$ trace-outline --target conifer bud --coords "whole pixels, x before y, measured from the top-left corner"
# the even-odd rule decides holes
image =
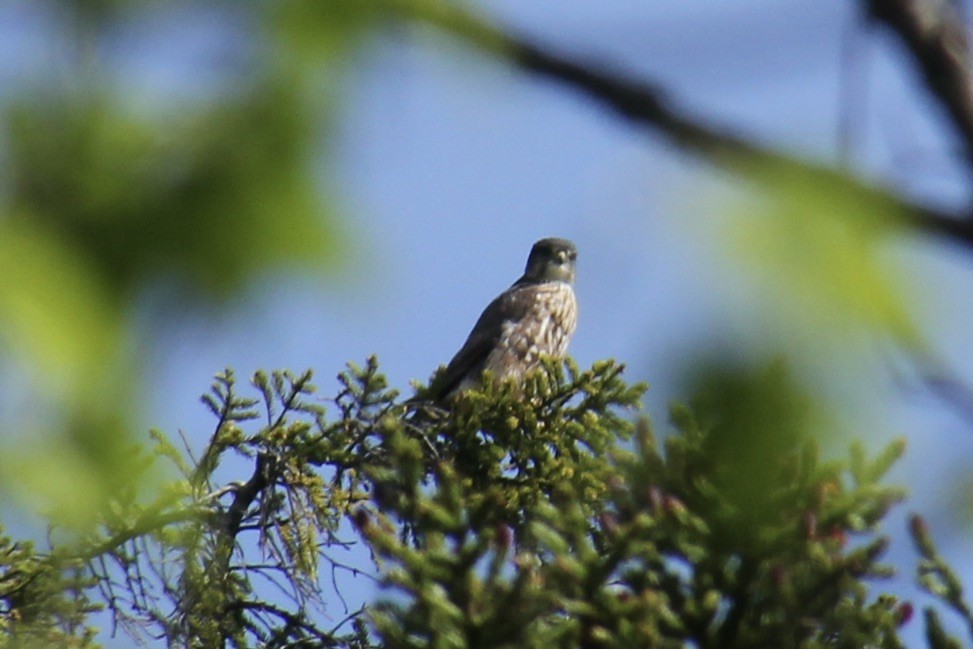
[[[914,608],[911,602],[902,602],[895,610],[895,619],[898,626],[903,626],[909,622],[912,618],[914,613]]]

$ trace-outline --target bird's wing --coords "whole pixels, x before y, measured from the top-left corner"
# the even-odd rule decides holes
[[[484,363],[489,355],[496,347],[501,337],[504,323],[521,319],[529,309],[533,299],[527,287],[515,285],[494,299],[486,308],[480,316],[463,345],[449,363],[441,378],[437,381],[439,389],[435,390],[435,399],[440,400],[446,397],[467,377],[472,373],[478,376],[483,371]]]

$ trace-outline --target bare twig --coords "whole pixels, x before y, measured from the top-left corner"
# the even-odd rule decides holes
[[[285,623],[285,628],[299,633],[318,642],[321,647],[337,646],[337,642],[331,634],[320,630],[314,625],[309,623],[302,617],[267,602],[255,601],[239,601],[231,604],[229,612],[236,610],[243,610],[255,614],[267,614],[277,618]],[[271,627],[271,623],[265,622],[267,628]]]

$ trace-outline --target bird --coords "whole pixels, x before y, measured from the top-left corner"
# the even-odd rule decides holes
[[[430,388],[432,402],[446,404],[461,392],[482,386],[483,372],[490,371],[495,380],[520,380],[539,366],[542,358],[560,359],[566,356],[569,344],[577,326],[578,308],[573,286],[576,273],[577,248],[570,240],[552,237],[540,239],[531,248],[523,275],[491,302],[482,312],[462,346]]]

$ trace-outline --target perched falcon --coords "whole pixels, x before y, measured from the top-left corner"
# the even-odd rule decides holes
[[[572,286],[575,276],[576,248],[569,240],[546,237],[535,243],[530,252],[524,274],[509,288],[492,301],[481,314],[464,344],[434,386],[432,396],[435,401],[444,402],[457,393],[478,385],[485,370],[490,370],[497,379],[521,377],[538,366],[541,355],[559,359],[565,355],[577,323],[577,304]]]

